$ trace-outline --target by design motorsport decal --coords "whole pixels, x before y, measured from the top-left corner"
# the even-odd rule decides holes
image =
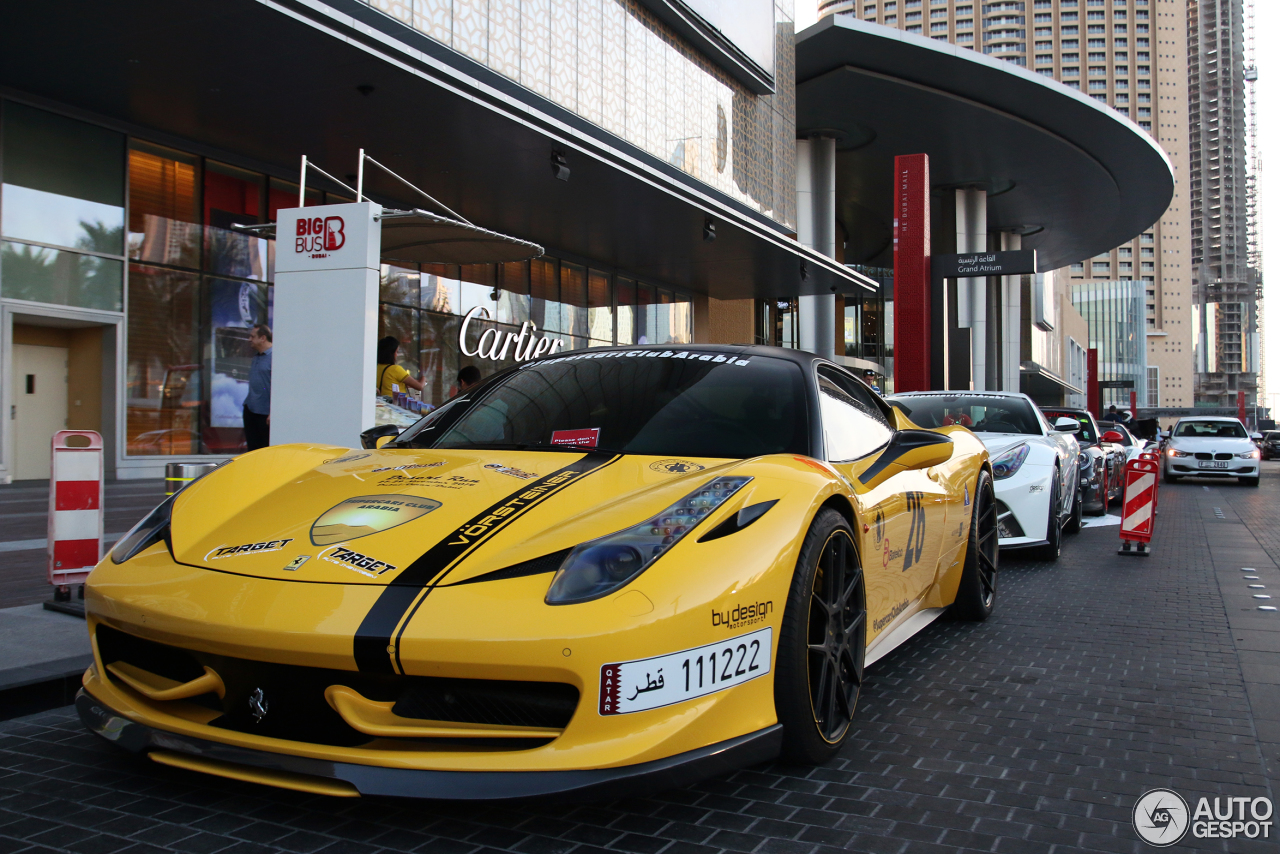
[[[310,539],[314,545],[324,546],[359,538],[390,529],[423,516],[442,506],[440,502],[433,499],[399,494],[358,496],[345,500],[327,511],[315,520],[310,532]]]
[[[1273,839],[1273,804],[1268,797],[1239,796],[1199,797],[1193,811],[1185,799],[1173,790],[1162,788],[1148,791],[1135,802],[1131,816],[1134,829],[1142,840],[1155,847],[1166,847],[1179,843],[1189,831],[1192,837],[1198,839]]]
[[[397,570],[396,566],[391,564],[354,551],[343,546],[334,546],[332,552],[328,548],[318,556],[323,560],[338,564],[354,570],[365,576],[373,578],[387,572]]]
[[[256,554],[279,551],[292,542],[292,538],[237,545],[215,547],[206,554],[205,559],[207,561],[252,554]]]
[[[690,351],[658,350],[633,350],[631,351],[583,352],[550,360],[558,362],[586,359],[605,359],[623,357],[684,359],[740,366],[749,365],[750,357],[740,359],[732,355],[709,353],[699,353]]]
[[[677,459],[667,459],[651,463],[649,467],[652,471],[675,474],[679,474],[695,472],[704,470],[706,467],[689,461]]]
[[[364,453],[362,454],[354,454],[332,459],[322,461],[323,465],[346,463],[362,460],[371,456],[371,454]]]
[[[394,471],[397,472],[420,469],[441,467],[445,464],[443,460],[438,462],[410,464],[392,467],[382,467],[373,469],[371,473],[375,474]]]
[[[724,611],[718,611],[712,608],[712,627],[724,626],[733,629],[754,624],[764,621],[774,609],[774,604],[772,600],[746,604],[738,604]]]

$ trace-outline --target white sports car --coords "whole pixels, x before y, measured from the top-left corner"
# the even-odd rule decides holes
[[[993,468],[999,525],[999,545],[1005,549],[1034,548],[1041,559],[1056,560],[1061,551],[1062,532],[1077,533],[1081,526],[1082,504],[1079,495],[1079,446],[1074,434],[1078,423],[1060,431],[1049,424],[1028,395],[1008,392],[937,391],[905,393],[889,398],[890,402],[903,408],[913,422],[927,428],[958,424],[973,430],[988,448]]]
[[[1241,422],[1234,417],[1202,417],[1181,418],[1174,426],[1164,452],[1163,469],[1164,481],[1172,483],[1185,476],[1236,476],[1242,484],[1257,487],[1260,483],[1260,452]]]

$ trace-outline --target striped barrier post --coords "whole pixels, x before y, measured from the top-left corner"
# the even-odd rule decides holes
[[[1154,525],[1158,464],[1149,460],[1135,459],[1128,464],[1125,471],[1125,482],[1120,537],[1123,542],[1118,554],[1125,555],[1149,556]]]
[[[51,441],[51,478],[49,500],[47,553],[49,583],[55,587],[55,602],[68,602],[71,598],[71,586],[82,583],[102,557],[104,521],[103,446],[101,435],[93,431],[63,430],[55,432]]]
[[[1139,454],[1138,459],[1152,462],[1157,468],[1157,475],[1155,483],[1153,487],[1154,492],[1153,497],[1153,513],[1158,516],[1158,497],[1160,482],[1159,471],[1161,460],[1160,453],[1153,451],[1144,451]]]

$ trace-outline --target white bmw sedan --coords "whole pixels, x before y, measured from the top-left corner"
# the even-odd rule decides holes
[[[1163,463],[1163,475],[1166,482],[1173,483],[1184,477],[1223,476],[1236,476],[1241,483],[1255,487],[1260,484],[1260,452],[1241,422],[1237,418],[1204,416],[1180,419],[1173,428],[1165,449]]]
[[[1082,509],[1079,494],[1079,445],[1074,435],[1080,425],[1070,419],[1062,419],[1069,429],[1057,430],[1048,423],[1030,398],[1020,393],[939,391],[904,393],[887,399],[903,409],[911,420],[922,427],[936,427],[958,424],[973,430],[988,448],[992,464],[997,502],[1000,548],[1035,548],[1042,559],[1056,560],[1061,551],[1062,532],[1075,533],[1080,529]]]

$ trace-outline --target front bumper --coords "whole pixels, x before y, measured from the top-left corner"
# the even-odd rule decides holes
[[[342,796],[362,795],[450,800],[491,800],[573,795],[575,800],[613,798],[678,786],[775,758],[781,748],[782,728],[778,723],[751,733],[666,758],[626,766],[586,770],[504,772],[500,771],[444,771],[384,767],[325,760],[243,748],[159,730],[127,719],[83,689],[77,694],[75,706],[84,724],[95,733],[131,752],[153,754],[155,761],[221,776],[314,793]]]
[[[1048,523],[1055,470],[1052,466],[1033,465],[1027,463],[1012,477],[995,482],[999,525],[999,547],[1005,549],[1027,548],[1046,544],[1048,536]]]

